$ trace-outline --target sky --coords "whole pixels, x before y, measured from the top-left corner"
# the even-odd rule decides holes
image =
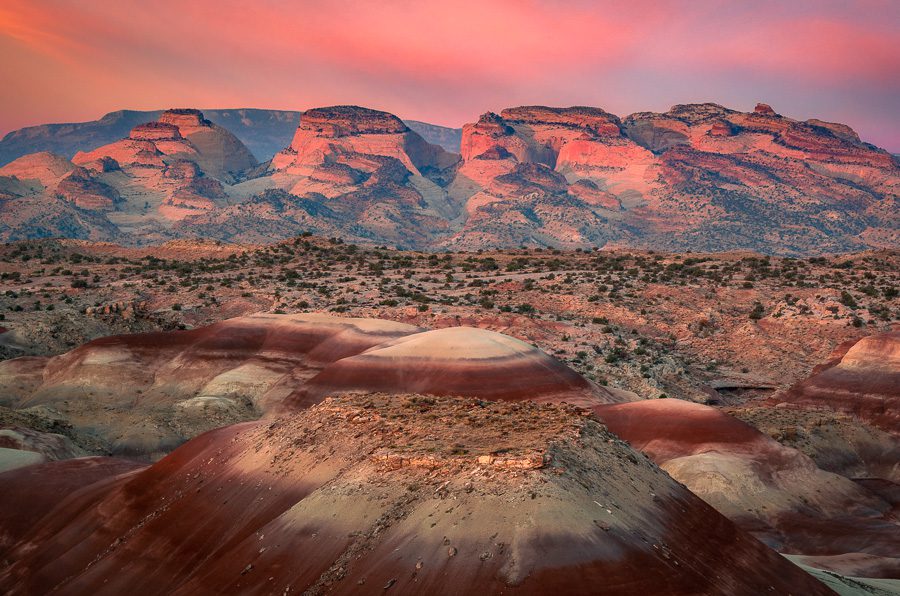
[[[674,104],[710,101],[748,111],[758,102],[770,103],[780,114],[799,119],[816,118],[852,125],[865,140],[900,153],[900,0],[631,0],[589,1],[571,0],[380,0],[280,1],[268,0],[1,0],[0,15],[0,134],[31,124],[91,120],[118,109],[160,109],[170,107],[304,109],[325,105],[356,104],[388,111],[403,117],[456,127],[475,120],[482,113],[525,104],[597,106],[622,116],[638,111],[664,111]]]

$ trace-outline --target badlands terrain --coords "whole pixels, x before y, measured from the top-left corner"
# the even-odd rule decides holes
[[[0,144],[5,163],[0,169],[0,240],[62,237],[144,246],[174,239],[209,239],[242,243],[265,243],[310,232],[364,245],[429,250],[471,250],[520,247],[567,248],[632,248],[648,250],[749,250],[792,257],[898,247],[900,168],[895,156],[860,139],[850,127],[813,118],[801,121],[783,116],[764,103],[748,113],[706,103],[675,106],[665,113],[638,112],[622,118],[595,107],[522,106],[486,113],[460,130],[403,120],[391,114],[356,106],[319,107],[302,112],[175,109],[158,112],[117,112],[91,123],[43,126],[11,132]]]
[[[291,111],[178,109],[112,113],[97,122],[40,126],[9,133],[0,144],[0,465],[0,591],[11,594],[404,593],[889,594],[900,591],[900,169],[896,157],[863,141],[845,124],[786,118],[764,103],[745,113],[707,102],[620,117],[598,108],[525,106],[487,113],[458,130],[440,127],[353,105]]]
[[[305,234],[279,242],[248,244],[179,240],[153,246],[124,246],[71,239],[22,240],[0,247],[0,465],[0,504],[0,585],[5,593],[222,593],[426,593],[795,594],[892,594],[900,588],[900,424],[897,417],[900,382],[900,253],[885,248],[838,256],[799,258],[743,252],[681,254],[637,249],[565,250],[539,247],[440,253],[391,249]]]

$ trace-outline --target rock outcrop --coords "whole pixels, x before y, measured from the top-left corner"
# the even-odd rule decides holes
[[[896,435],[900,435],[900,330],[865,337],[838,347],[830,360],[817,367],[809,377],[793,386],[785,392],[771,398],[774,403],[782,402],[808,408],[824,407],[850,414]]]
[[[91,171],[77,166],[61,156],[46,152],[41,152],[21,157],[0,168],[0,239],[7,241],[45,237],[63,237],[96,240],[112,240],[118,236],[118,230],[102,213],[116,208],[121,199],[116,189],[106,184]]]
[[[528,400],[540,402],[565,402],[584,406],[621,401],[621,397],[590,383],[571,369],[533,346],[511,337],[487,330],[467,327],[449,327],[409,335],[377,345],[361,353],[335,362],[311,379],[303,391],[303,398],[353,390],[438,395],[462,395],[495,400]]]
[[[426,142],[396,117],[387,113],[354,106],[336,106],[305,111],[291,145],[274,157],[268,169],[260,176],[236,187],[234,192],[257,193],[250,202],[256,204],[254,218],[246,220],[248,227],[237,239],[257,237],[270,229],[269,218],[257,219],[269,198],[279,198],[259,191],[277,189],[294,195],[292,201],[311,201],[334,216],[333,221],[344,237],[380,238],[396,245],[413,246],[426,242],[434,232],[446,230],[458,213],[458,208],[441,188],[457,163],[459,157]],[[187,222],[209,231],[208,217]]]
[[[198,109],[171,109],[162,113],[157,121],[140,124],[131,129],[128,138],[100,147],[91,151],[77,153],[73,159],[76,164],[85,165],[104,158],[112,158],[122,166],[137,165],[163,168],[171,159],[185,159],[196,163],[205,174],[225,182],[232,182],[237,174],[255,166],[257,162],[247,148],[229,131],[207,120]]]
[[[272,159],[272,169],[304,175],[314,174],[316,168],[340,160],[340,156],[349,154],[348,166],[358,165],[362,174],[371,173],[374,169],[366,167],[364,156],[379,156],[397,159],[411,174],[420,175],[423,170],[448,168],[457,160],[438,146],[428,144],[417,134],[413,132],[397,117],[389,113],[353,106],[336,106],[309,110],[302,114],[300,124],[289,147]],[[354,163],[353,154],[357,154],[361,157]]]
[[[0,176],[9,177],[14,177],[26,183],[37,184],[44,188],[54,188],[64,176],[75,169],[75,165],[64,157],[48,152],[40,152],[23,156],[0,168]]]

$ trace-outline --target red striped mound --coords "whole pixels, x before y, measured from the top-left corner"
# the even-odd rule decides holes
[[[421,331],[418,327],[389,321],[332,317],[318,314],[266,315],[242,317],[188,331],[163,332],[105,337],[88,343],[65,354],[47,360],[39,376],[34,369],[44,363],[31,359],[21,367],[13,359],[0,368],[0,385],[21,388],[0,398],[0,405],[14,408],[49,407],[61,412],[76,428],[86,430],[108,444],[111,453],[156,458],[198,433],[227,424],[255,418],[279,406],[282,400],[323,368],[326,363],[356,354],[383,342]]]
[[[853,415],[869,423],[895,434],[900,433],[900,330],[865,337],[852,344],[839,347],[830,361],[816,368],[811,376],[790,388],[787,392],[774,398],[775,401],[783,401],[805,407],[822,406]]]
[[[309,382],[308,386],[297,395],[298,403],[315,400],[327,394],[344,391],[375,391],[440,395],[460,395],[486,399],[527,400],[542,402],[566,402],[585,406],[622,401],[623,397],[591,383],[563,364],[530,344],[496,332],[470,327],[450,327],[407,336],[378,345],[362,353],[331,364]]]
[[[784,446],[741,421],[711,407],[675,399],[663,399],[595,407],[594,411],[611,431],[648,455],[674,478],[739,525],[779,551],[807,556],[807,563],[818,565],[808,557],[846,560],[840,571],[848,575],[900,578],[900,526],[888,501],[848,478],[819,469],[811,459],[797,450]]]
[[[64,594],[397,594],[633,594],[830,595],[827,587],[742,531],[580,411],[568,406],[459,398],[368,394],[335,398],[282,418],[232,426],[201,435],[145,470],[90,486],[66,497],[12,548],[0,573],[0,591],[10,595],[56,592]],[[0,491],[0,511],[9,504],[10,493]]]
[[[140,469],[142,465],[128,460],[103,457],[83,457],[39,464],[0,473],[0,485],[7,488],[0,497],[0,559],[5,560],[9,549],[30,531],[38,521],[48,514],[71,494],[85,487],[100,482],[108,483],[112,478]]]

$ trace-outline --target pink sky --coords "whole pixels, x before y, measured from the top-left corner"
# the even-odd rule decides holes
[[[4,0],[0,7],[0,133],[31,124],[94,119],[116,109],[155,109],[175,106],[301,109],[332,104],[356,104],[388,110],[400,116],[457,127],[484,112],[520,104],[594,105],[621,115],[644,110],[664,111],[676,103],[712,101],[747,111],[758,101],[769,103],[780,113],[800,119],[814,117],[853,125],[865,140],[900,152],[900,3],[894,0],[818,1],[639,0],[591,2],[555,0],[465,0],[434,2],[409,0],[292,2],[215,0],[116,0]]]

